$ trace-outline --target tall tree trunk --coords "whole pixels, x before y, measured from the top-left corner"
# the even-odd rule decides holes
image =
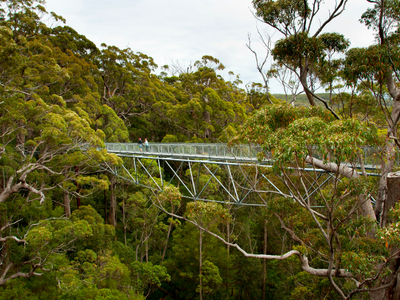
[[[149,244],[148,239],[146,239],[145,244],[145,249],[146,263],[148,263],[148,258],[149,248]]]
[[[398,172],[393,172],[389,173],[387,177],[388,193],[388,205],[387,205],[389,209],[393,207],[400,199],[400,171],[396,171]]]
[[[116,181],[114,175],[111,180],[111,185],[110,183],[111,191],[110,201],[109,216],[109,222],[112,226],[116,227],[116,209],[117,205],[116,192],[116,188],[115,190],[116,185]]]
[[[78,210],[81,205],[80,192],[80,187],[77,181],[75,182],[77,193],[77,199],[76,197],[77,203],[77,208]],[[79,167],[77,166],[75,166],[75,171],[76,177],[79,172]]]
[[[228,261],[229,263],[230,257],[230,247],[229,242],[230,244],[230,223],[228,219],[227,224],[227,243],[228,241],[227,248],[227,255]],[[230,270],[230,266],[228,263],[227,271],[227,277],[228,283],[226,287],[227,287],[227,294],[229,294],[229,286]]]
[[[397,138],[397,127],[400,116],[400,90],[395,84],[391,68],[386,73],[386,81],[388,90],[393,100],[392,112],[389,120],[388,121],[387,140],[383,154],[382,165],[382,172],[378,189],[378,194],[375,209],[375,213],[381,227],[387,226],[387,215],[388,209],[399,199],[399,193],[398,178],[396,173],[389,174],[393,168],[395,157],[395,150]],[[390,264],[389,269],[391,269],[392,273],[381,280],[378,284],[380,286],[393,282],[393,283],[390,287],[376,291],[370,293],[370,300],[395,300],[400,299],[400,279],[399,274],[400,262],[398,258]],[[380,31],[381,45],[385,44],[382,24],[379,25]],[[381,5],[383,6],[384,2],[382,0]],[[380,8],[383,12],[383,7]]]
[[[126,247],[127,245],[127,235],[126,237],[127,229],[126,215],[125,206],[125,198],[122,203],[122,214],[123,218],[122,223],[123,221],[124,235],[124,243]]]
[[[388,208],[388,185],[387,178],[389,174],[393,169],[394,161],[393,157],[394,155],[394,144],[392,140],[388,140],[383,154],[382,163],[381,176],[378,189],[376,205],[375,206],[375,213],[376,217],[379,222],[380,226],[383,227],[386,225],[386,219]]]
[[[172,221],[169,226],[166,240],[165,245],[163,251],[161,262],[163,262],[165,257],[165,255],[167,248],[170,235],[170,234],[172,230]]]
[[[104,217],[106,223],[107,220],[107,192],[108,191],[104,190]]]
[[[210,112],[206,110],[205,113],[205,119],[206,123],[211,125],[211,116]],[[212,133],[210,129],[208,128],[206,128],[204,132],[205,136],[204,137],[208,139],[209,138],[211,138],[211,133]],[[209,100],[207,97],[204,97],[204,101],[208,106]]]
[[[202,300],[202,241],[203,233],[201,229],[200,228],[199,241],[199,286],[200,300]]]
[[[386,145],[384,151],[384,156],[382,160],[382,171],[381,178],[379,184],[377,202],[376,201],[375,212],[376,216],[381,226],[385,226],[388,207],[388,187],[387,178],[388,174],[392,171],[394,163],[395,155],[395,140],[397,140],[397,126],[400,116],[400,89],[397,88],[392,75],[392,71],[393,70],[389,69],[386,74],[386,78],[387,86],[389,92],[393,100],[393,106],[391,115],[388,121],[387,140]]]
[[[307,82],[308,68],[308,64],[306,61],[304,67],[300,62],[300,79],[299,77],[300,82],[303,87],[304,91],[311,106],[316,106],[316,104],[313,96],[309,91],[308,85]]]
[[[263,259],[263,281],[262,292],[263,294],[262,299],[265,300],[266,290],[267,269],[266,266],[266,259]],[[263,254],[267,254],[267,226],[268,220],[266,220],[264,224],[264,241],[263,250]]]
[[[70,202],[71,201],[70,196],[68,191],[64,190],[63,193],[63,198],[64,210],[64,214],[68,219],[71,215],[71,211]]]
[[[330,162],[326,163],[319,159],[312,157],[306,157],[306,162],[318,168],[334,173],[338,173],[348,178],[357,178],[361,176],[353,169],[342,165],[340,166],[334,163]],[[376,220],[374,210],[371,201],[367,197],[367,195],[360,195],[359,197],[360,205],[363,216]]]

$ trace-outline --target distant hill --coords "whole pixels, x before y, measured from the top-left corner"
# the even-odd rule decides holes
[[[298,95],[295,102],[295,106],[309,106],[309,103],[306,95],[304,94],[300,94],[302,95]],[[292,96],[291,95],[279,94],[273,94],[274,97],[281,100],[289,102],[292,100]],[[315,94],[323,99],[329,100],[329,94],[327,93],[317,93],[319,94]],[[317,102],[317,105],[322,105],[319,101],[315,101]]]

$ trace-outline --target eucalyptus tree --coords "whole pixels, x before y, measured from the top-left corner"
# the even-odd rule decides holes
[[[101,102],[111,108],[115,113],[117,117],[123,120],[125,125],[130,129],[130,138],[135,141],[139,137],[150,136],[153,138],[157,135],[156,131],[162,121],[162,117],[159,112],[163,103],[169,103],[174,101],[173,95],[164,89],[164,85],[154,73],[157,66],[151,57],[139,52],[135,53],[130,48],[124,49],[120,49],[115,46],[108,46],[103,44],[100,54],[96,58],[96,64],[99,70],[97,78],[97,82],[101,98]]]
[[[195,298],[199,292],[200,299],[206,298],[206,294],[215,295],[217,291],[221,289],[223,270],[227,268],[229,264],[226,248],[214,238],[203,232],[210,230],[219,232],[219,225],[230,219],[229,211],[217,203],[206,203],[198,201],[188,203],[184,217],[168,212],[171,215],[178,219],[186,219],[186,221],[174,231],[173,236],[171,253],[164,263],[171,275],[172,282],[175,286],[174,295],[178,298]]]
[[[325,106],[329,107],[327,102],[313,94],[313,89],[311,85],[311,75],[316,72],[318,63],[319,65],[334,52],[338,53],[342,52],[349,46],[349,42],[341,34],[335,33],[328,33],[324,32],[325,28],[344,11],[348,0],[332,1],[329,2],[320,0],[305,1],[285,0],[268,1],[262,0],[253,0],[252,2],[255,9],[255,15],[261,21],[283,36],[283,38],[277,41],[271,52],[274,59],[277,63],[286,67],[295,72],[307,96],[309,102],[312,106],[316,105],[315,98],[323,102]],[[328,12],[323,20],[318,18],[326,12]]]
[[[68,200],[64,203],[55,197],[59,191],[69,192],[79,197],[82,190],[77,190],[73,182],[90,187],[86,192],[93,188],[108,189],[108,181],[95,175],[101,162],[114,164],[119,162],[119,158],[96,149],[104,146],[105,132],[94,128],[90,114],[79,100],[70,106],[55,86],[61,86],[75,74],[72,68],[82,63],[76,55],[65,56],[49,42],[48,34],[49,30],[40,18],[39,13],[47,13],[41,5],[42,1],[2,1],[0,33],[0,129],[1,143],[0,156],[1,176],[0,201],[2,213],[0,224],[1,258],[0,271],[0,281],[1,285],[15,278],[39,275],[53,268],[56,257],[72,249],[77,239],[90,234],[90,226],[84,222],[74,222],[62,218],[64,213],[68,216],[70,212]],[[75,98],[88,99],[94,95],[92,90],[75,88]]]
[[[388,93],[393,101],[391,111],[385,111],[387,126],[387,138],[383,156],[382,173],[379,186],[377,203],[375,211],[382,227],[386,225],[387,214],[390,207],[387,180],[388,174],[393,170],[395,147],[400,147],[397,137],[397,128],[400,117],[400,89],[398,86],[400,79],[400,75],[399,46],[398,48],[399,36],[400,12],[399,10],[400,2],[396,0],[392,1],[379,0],[377,1],[367,1],[374,4],[374,7],[367,10],[362,17],[362,21],[369,27],[376,31],[379,44],[372,47],[368,50],[370,55],[365,57],[364,60],[369,58],[375,54],[376,59],[370,59],[375,67],[375,71],[372,75],[377,81],[384,82]],[[380,91],[380,95],[385,94]]]
[[[176,104],[166,111],[166,117],[181,133],[180,139],[189,139],[198,137],[207,141],[227,140],[226,131],[227,128],[235,129],[246,117],[246,96],[244,91],[238,87],[239,78],[232,82],[224,80],[217,72],[225,69],[224,65],[217,59],[211,56],[206,55],[185,70],[180,70],[179,76],[164,77],[164,81],[176,88],[174,92]]]
[[[302,270],[314,276],[326,277],[331,285],[341,298],[348,299],[358,293],[368,293],[372,298],[375,290],[395,288],[397,269],[393,269],[392,265],[397,258],[399,241],[394,238],[394,226],[378,227],[370,199],[374,192],[375,180],[358,174],[354,169],[365,144],[378,145],[382,142],[375,126],[355,119],[336,120],[326,111],[310,108],[293,108],[286,105],[270,106],[260,111],[245,123],[238,140],[261,145],[264,155],[271,154],[274,160],[274,173],[285,186],[278,191],[270,191],[276,195],[268,201],[268,209],[272,217],[277,218],[285,232],[296,244],[283,253],[277,254],[258,255],[246,252],[236,244],[231,244],[246,256],[277,260],[284,260],[295,254],[299,259]],[[317,169],[324,169],[336,175],[324,187]],[[397,215],[392,220],[396,225],[398,221]],[[306,169],[307,164],[311,166],[310,170]]]

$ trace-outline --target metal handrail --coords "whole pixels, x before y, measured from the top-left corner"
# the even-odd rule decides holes
[[[209,158],[220,160],[250,160],[252,161],[257,160],[257,154],[262,151],[261,146],[241,145],[228,146],[227,144],[219,143],[151,143],[146,147],[143,143],[141,147],[136,143],[106,143],[106,150],[111,153],[126,153],[149,155],[155,155],[177,157],[190,157],[206,159]]]
[[[116,153],[126,155],[130,154],[148,156],[156,155],[165,157],[206,159],[221,160],[232,160],[248,162],[253,162],[258,160],[258,154],[263,151],[260,145],[236,144],[232,146],[222,143],[150,143],[146,147],[143,143],[141,149],[138,143],[106,143],[106,150],[111,153]],[[379,153],[380,149],[372,147],[365,146],[363,156],[364,164],[373,167],[380,165],[380,157]],[[396,152],[396,163],[399,164],[399,154]],[[270,159],[265,159],[265,161],[270,161]]]

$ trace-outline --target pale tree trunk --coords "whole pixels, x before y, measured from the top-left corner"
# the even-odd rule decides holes
[[[122,219],[124,231],[124,243],[126,247],[127,245],[127,224],[126,219],[125,202],[125,198],[122,203],[122,213],[123,221]]]
[[[389,173],[387,177],[388,193],[388,197],[387,202],[388,200],[388,205],[387,205],[389,209],[393,207],[400,199],[400,171],[396,171],[398,172],[393,172]]]
[[[211,116],[209,112],[209,111],[206,110],[205,113],[205,119],[206,123],[211,125]],[[206,128],[204,132],[205,136],[203,137],[207,138],[211,138],[211,133],[212,133],[210,129],[208,128]],[[204,101],[208,106],[209,100],[207,97],[204,97]]]
[[[388,199],[389,195],[388,186],[388,174],[393,170],[394,161],[392,157],[394,154],[394,146],[393,141],[389,140],[386,145],[382,160],[381,178],[380,178],[377,197],[377,201],[375,207],[375,213],[381,227],[384,227],[386,224],[386,220],[388,208]]]
[[[266,260],[264,257],[263,262],[263,281],[262,292],[263,294],[262,299],[265,300],[266,288],[267,271],[266,264]],[[267,253],[267,226],[268,220],[266,220],[264,224],[264,237],[263,254],[266,255]]]
[[[116,188],[115,190],[116,185],[116,181],[114,175],[111,180],[111,185],[110,183],[111,191],[110,201],[109,216],[109,222],[112,226],[116,227],[116,209],[117,205],[116,192]]]
[[[392,74],[392,70],[390,68],[386,74],[387,88],[393,100],[392,112],[388,122],[387,139],[383,155],[382,164],[382,172],[378,189],[378,194],[375,209],[375,213],[381,227],[387,226],[387,215],[388,211],[399,199],[400,190],[399,183],[399,173],[391,173],[394,164],[395,156],[395,150],[397,139],[397,127],[400,116],[400,89],[397,88]],[[370,300],[395,300],[400,299],[400,287],[399,260],[397,259],[392,262],[389,267],[392,272],[392,274],[383,278],[381,282],[377,283],[378,287],[389,283],[389,287],[372,292],[370,292]],[[383,41],[383,36],[381,35],[382,43]]]
[[[81,205],[81,201],[80,194],[81,190],[79,185],[77,181],[75,182],[77,194],[76,201],[77,199],[77,208],[78,210]],[[77,166],[75,166],[75,173],[77,177],[77,174],[79,174],[79,167]]]
[[[386,145],[384,151],[384,156],[382,160],[382,173],[381,178],[379,184],[377,202],[375,208],[375,213],[379,221],[381,226],[385,226],[386,222],[386,217],[388,209],[388,187],[387,178],[388,174],[392,171],[394,163],[395,155],[395,149],[396,145],[395,143],[397,132],[396,128],[400,117],[400,89],[397,88],[392,75],[392,70],[388,70],[386,77],[387,84],[388,90],[393,100],[393,107],[391,115],[388,121],[387,140]]]
[[[148,259],[149,245],[148,240],[146,240],[145,245],[145,249],[146,263],[148,263]]]
[[[166,240],[165,245],[163,251],[161,262],[165,261],[164,260],[167,248],[169,239],[172,229],[172,221],[169,226]]]
[[[306,158],[306,162],[316,167],[324,170],[330,172],[337,173],[348,178],[356,178],[360,177],[357,171],[353,169],[346,166],[340,166],[334,163],[325,163],[321,160],[309,156]],[[366,195],[359,195],[359,201],[360,205],[363,216],[376,220],[374,210],[371,202]]]
[[[386,225],[386,217],[388,206],[388,190],[387,175],[392,171],[394,160],[394,155],[391,155],[394,151],[397,130],[396,129],[400,116],[400,90],[396,85],[393,75],[393,70],[391,65],[386,71],[385,78],[388,91],[393,100],[393,104],[391,116],[387,120],[388,124],[387,137],[387,141],[385,149],[385,156],[382,162],[382,176],[379,184],[377,202],[375,208],[375,212],[381,226]],[[387,36],[384,28],[385,18],[387,17],[385,9],[385,1],[381,0],[380,2],[376,3],[379,7],[378,34],[381,46],[384,47],[388,46]]]
[[[389,285],[389,288],[380,289],[369,293],[369,300],[396,300],[400,299],[400,275],[398,271],[400,266],[398,260],[394,260],[388,267],[393,272],[391,275],[384,277],[381,281],[377,282],[375,287],[378,288],[385,285]]]
[[[306,61],[305,66],[304,66],[300,64],[300,83],[302,84],[304,91],[311,106],[316,106],[316,104],[313,95],[310,93],[307,82],[307,77],[308,73],[307,71],[308,67],[308,63]]]
[[[369,292],[370,300],[395,300],[400,299],[400,276],[398,271],[400,266],[400,261],[396,260],[389,265],[389,269],[393,272],[391,275],[385,277],[382,281],[378,283],[376,287],[378,287],[393,282],[393,285],[389,288],[378,290],[379,291]],[[387,220],[387,211],[397,203],[400,199],[400,171],[396,172],[388,173],[387,178],[387,196],[384,213],[382,213],[382,218],[384,217],[386,221],[390,222],[390,220]]]
[[[231,222],[227,221],[227,242],[230,243],[230,223]],[[229,262],[230,256],[230,247],[228,243],[227,246],[227,256]],[[229,283],[230,273],[230,267],[228,263],[227,274],[227,278]],[[229,284],[227,284],[227,292],[229,295]]]
[[[200,228],[199,241],[199,276],[199,286],[200,300],[202,300],[202,242],[203,232]]]
[[[211,138],[211,133],[212,133],[210,129],[208,128],[206,128],[205,131],[205,138]],[[206,116],[206,120],[207,124],[211,124],[211,120],[210,113],[208,112],[205,113]]]
[[[71,211],[70,202],[71,201],[70,196],[68,191],[64,190],[63,193],[63,198],[64,210],[64,214],[68,219],[71,215]]]

